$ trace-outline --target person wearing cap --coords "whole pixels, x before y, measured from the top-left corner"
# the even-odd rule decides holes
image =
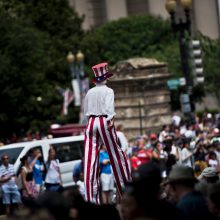
[[[194,189],[195,185],[198,181],[195,177],[193,169],[191,167],[180,165],[175,165],[172,169],[169,175],[168,179],[166,183],[169,189],[168,190],[169,194],[172,199],[176,204],[177,207],[181,210],[183,215],[187,220],[191,220],[212,219],[212,216],[208,209],[205,197],[199,192],[195,190]]]
[[[212,185],[211,185],[208,190],[208,206],[209,210],[216,218],[217,219],[215,220],[220,219],[220,183],[216,183]]]
[[[212,167],[206,167],[202,172],[200,176],[198,178],[199,182],[195,185],[195,189],[198,191],[199,191],[205,196],[207,196],[208,191],[208,187],[213,184],[219,182],[219,173],[216,168]]]
[[[92,203],[99,204],[99,187],[99,153],[102,142],[106,147],[109,157],[115,179],[117,189],[120,197],[125,183],[131,180],[131,176],[130,169],[126,155],[120,147],[118,143],[118,139],[115,128],[114,123],[114,117],[116,114],[114,108],[114,91],[106,85],[107,81],[113,74],[108,71],[108,63],[101,63],[92,67],[95,76],[93,80],[95,87],[89,89],[85,97],[84,108],[84,113],[87,119],[87,125],[85,130],[84,161],[84,171],[85,193],[85,197],[87,201]]]
[[[161,180],[162,182],[160,167],[154,162],[148,162],[150,163],[140,165],[134,173],[133,181],[126,184],[121,203],[121,214],[123,220],[146,219],[164,220],[165,219],[173,220],[177,220],[184,219],[181,217],[181,213],[177,207],[165,200],[161,199],[160,195],[161,193]]]
[[[141,162],[139,158],[138,157],[139,148],[137,147],[133,147],[132,151],[132,155],[130,159],[131,169],[133,171],[137,170],[138,166],[142,165],[141,164]]]
[[[139,160],[142,163],[140,164],[149,163],[151,160],[152,155],[151,152],[151,148],[147,148],[146,145],[146,140],[142,137],[138,139],[137,143],[137,147],[139,148],[137,156]]]

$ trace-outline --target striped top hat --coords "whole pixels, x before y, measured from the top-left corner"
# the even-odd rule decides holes
[[[95,75],[95,76],[93,80],[93,82],[98,83],[103,81],[111,77],[112,76],[114,75],[108,71],[108,63],[101,63],[99,64],[98,64],[92,67],[93,71]]]

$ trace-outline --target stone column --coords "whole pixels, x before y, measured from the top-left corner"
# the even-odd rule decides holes
[[[165,8],[165,6],[166,0],[162,0],[158,1],[160,2],[159,4],[157,0],[156,1],[154,0],[148,0],[149,13],[153,15],[160,16],[161,16],[166,19],[167,17],[168,19],[169,15]]]
[[[82,25],[82,28],[85,30],[89,29],[93,24],[94,23],[93,20],[92,21],[88,15],[89,14],[88,9],[88,1],[86,0],[69,0],[70,6],[72,6],[77,13],[81,16],[86,14],[85,20],[84,21]]]
[[[194,0],[194,9],[195,23],[196,29],[202,32],[203,34],[208,36],[214,39],[218,38],[220,35],[220,30],[218,16],[218,8],[217,1],[215,0]]]
[[[108,21],[115,20],[116,20],[123,17],[127,17],[128,13],[127,15],[127,9],[126,0],[105,0],[106,5],[107,19]]]

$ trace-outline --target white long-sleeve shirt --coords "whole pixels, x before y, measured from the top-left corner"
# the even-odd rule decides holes
[[[97,84],[97,85],[89,90],[86,95],[85,99],[84,108],[84,112],[85,116],[89,117],[91,115],[107,115],[107,121],[112,119],[116,114],[115,112],[114,101],[114,91],[110,88],[108,87],[104,84]]]

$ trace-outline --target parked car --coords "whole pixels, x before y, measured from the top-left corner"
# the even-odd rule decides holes
[[[74,185],[72,178],[72,172],[75,164],[80,162],[83,155],[84,143],[84,138],[83,134],[78,136],[73,136],[58,138],[40,140],[34,141],[17,143],[6,145],[0,147],[0,159],[5,153],[9,155],[9,163],[14,164],[17,175],[19,174],[21,167],[21,163],[20,159],[25,155],[30,155],[30,153],[33,148],[37,148],[41,151],[44,161],[47,161],[48,157],[48,153],[50,146],[54,147],[56,150],[58,158],[60,162],[60,167],[63,184],[64,188]]]

